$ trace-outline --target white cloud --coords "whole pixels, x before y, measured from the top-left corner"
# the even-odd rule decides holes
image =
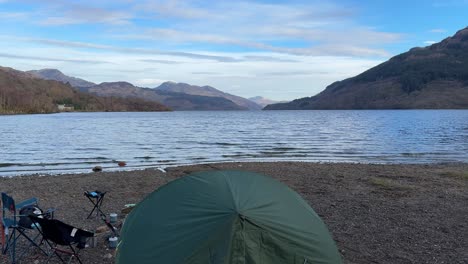
[[[164,1],[158,0],[152,1],[140,1],[140,3],[136,5],[136,9],[143,12],[147,13],[151,13],[156,17],[171,17],[189,19],[202,19],[208,17],[212,15],[208,10],[202,8],[198,8],[193,6],[188,3],[191,1],[168,0]]]
[[[46,18],[39,22],[39,24],[46,25],[55,25],[53,26],[62,25],[79,24],[92,23],[117,25],[121,25],[130,24],[130,21],[133,17],[131,13],[119,11],[112,11],[100,8],[94,8],[85,6],[77,5],[71,5],[71,7],[67,6],[61,6],[57,8],[56,14],[62,14],[58,16],[54,15],[48,16]]]
[[[432,29],[428,32],[435,33],[446,33],[447,31],[447,30],[439,28],[434,28],[436,29]]]
[[[427,45],[431,45],[436,43],[438,42],[431,40],[427,40],[429,41],[424,41],[424,44]]]
[[[382,32],[373,28],[360,25],[355,22],[356,11],[350,6],[314,1],[305,3],[269,4],[252,1],[219,1],[207,3],[202,1],[160,0],[151,1],[147,0],[135,1],[124,0],[116,1],[83,1],[79,3],[60,0],[44,0],[39,3],[31,0],[21,0],[38,9],[29,13],[17,14],[19,16],[30,16],[33,23],[45,26],[58,26],[82,24],[103,24],[109,27],[108,31],[122,39],[130,39],[151,40],[155,43],[163,43],[170,44],[174,42],[180,46],[196,43],[202,45],[235,46],[249,49],[308,56],[322,55],[371,56],[388,56],[389,54],[378,45],[398,42],[403,36],[397,33]],[[149,21],[148,25],[161,24],[166,25],[155,29],[138,23],[134,20]],[[279,43],[293,43],[293,47],[288,45]]]
[[[127,53],[114,50],[103,52],[99,49],[78,49],[72,46],[66,46],[48,45],[44,43],[0,41],[0,49],[7,54],[23,54],[21,58],[10,56],[2,58],[2,65],[24,70],[43,68],[57,68],[68,74],[89,80],[93,82],[127,81],[142,87],[155,87],[161,83],[170,80],[198,85],[210,85],[224,91],[247,97],[261,95],[278,100],[290,100],[300,97],[310,96],[319,92],[332,82],[353,76],[381,62],[381,60],[365,59],[337,56],[310,56],[300,57],[292,55],[267,52],[243,52],[235,54],[224,52],[212,52],[206,55],[217,57],[230,57],[238,61],[235,63],[214,61],[190,57],[184,57],[183,63],[158,65],[153,61],[180,61],[181,56],[166,54]],[[53,60],[34,60],[29,63],[27,57],[35,54],[54,54]],[[84,61],[93,60],[95,63],[76,63],[77,58]],[[277,58],[277,60],[263,60],[263,58]],[[98,63],[102,61],[111,63]],[[250,60],[245,58],[255,58]]]
[[[40,61],[61,62],[84,63],[87,64],[108,63],[107,61],[92,60],[80,59],[68,58],[46,57],[31,55],[15,55],[19,53],[8,54],[10,53],[0,53],[0,57],[12,59]]]
[[[278,100],[289,100],[318,93],[331,83],[357,74],[379,63],[390,55],[384,46],[399,41],[406,36],[396,33],[383,31],[357,22],[357,11],[343,3],[334,4],[316,0],[278,4],[267,4],[256,1],[140,0],[85,0],[81,1],[49,0],[17,0],[28,4],[27,13],[0,13],[0,18],[18,21],[21,25],[34,24],[34,32],[23,34],[34,37],[0,36],[0,47],[3,65],[25,70],[36,68],[58,68],[65,72],[94,82],[113,81],[128,81],[140,86],[154,87],[166,80],[171,80],[199,85],[211,85],[222,90],[247,97],[261,95]],[[83,29],[50,38],[42,37],[53,35],[59,29],[76,28],[63,26],[83,24]]]
[[[401,37],[398,34],[384,33],[364,29],[352,30],[346,33],[330,32],[326,32],[322,30],[293,30],[281,31],[277,29],[270,35],[280,35],[282,39],[287,35],[321,43],[324,43],[319,45],[313,45],[303,48],[294,48],[277,46],[249,40],[244,40],[235,36],[228,36],[198,33],[193,33],[171,29],[167,29],[153,28],[141,34],[121,35],[113,36],[120,39],[130,39],[151,40],[157,42],[163,39],[166,41],[174,41],[182,43],[195,42],[213,44],[223,44],[274,52],[303,56],[333,55],[346,56],[389,56],[389,53],[382,49],[368,47],[368,43],[389,43],[397,41]],[[256,32],[261,35],[262,32]],[[268,34],[267,31],[262,34]]]
[[[171,80],[162,79],[152,78],[144,78],[142,79],[138,79],[134,80],[134,85],[139,86],[145,87],[149,87],[153,88],[158,86],[163,83]]]
[[[206,60],[222,62],[235,62],[239,60],[235,58],[230,56],[219,56],[210,54],[206,52],[201,52],[197,53],[193,52],[171,51],[166,51],[154,49],[140,48],[131,48],[97,44],[84,42],[68,41],[64,41],[60,40],[39,38],[19,37],[4,35],[0,35],[0,39],[13,40],[24,42],[30,42],[47,45],[68,48],[91,49],[100,50],[108,52],[130,53],[134,54],[155,55],[167,55],[184,58]]]

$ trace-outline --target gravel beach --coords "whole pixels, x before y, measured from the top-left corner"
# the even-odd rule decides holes
[[[56,207],[55,218],[78,227],[94,230],[104,224],[98,219],[85,219],[92,206],[83,194],[84,191],[100,190],[108,192],[103,203],[103,211],[120,213],[125,204],[137,203],[148,194],[166,183],[195,171],[229,169],[253,171],[273,177],[286,184],[300,194],[324,220],[337,244],[345,263],[468,263],[468,163],[416,165],[382,165],[338,163],[272,162],[260,163],[230,163],[197,165],[168,168],[166,173],[155,169],[136,171],[103,172],[84,174],[52,175],[43,176],[37,175],[0,178],[0,191],[10,194],[18,201],[33,196],[39,198],[39,204],[42,209]],[[100,233],[97,248],[87,248],[80,253],[84,263],[114,263],[113,251],[107,249],[105,240],[108,233]],[[43,257],[36,253],[23,263],[42,263]],[[1,255],[0,263],[5,263],[5,258]]]

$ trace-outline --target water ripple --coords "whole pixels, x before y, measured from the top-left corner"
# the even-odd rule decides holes
[[[468,162],[468,110],[418,110],[398,111],[386,110],[382,111],[257,111],[138,113],[68,113],[49,115],[0,116],[0,175],[14,175],[26,173],[46,173],[85,172],[97,164],[108,170],[119,170],[117,160],[126,161],[128,169],[171,166],[198,163],[233,161],[313,161],[391,163]]]

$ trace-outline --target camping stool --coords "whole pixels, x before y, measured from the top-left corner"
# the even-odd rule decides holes
[[[104,215],[106,214],[102,212],[101,208],[106,192],[94,191],[88,192],[90,191],[85,191],[84,194],[88,199],[94,206],[87,218],[88,219],[90,218],[94,211],[96,211],[96,216],[99,216],[99,214]]]

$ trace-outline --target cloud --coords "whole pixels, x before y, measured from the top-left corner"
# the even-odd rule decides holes
[[[401,35],[387,33],[375,32],[370,30],[360,29],[346,33],[328,32],[321,30],[282,30],[276,29],[269,32],[262,32],[264,34],[277,35],[284,37],[287,35],[312,41],[324,43],[317,45],[310,44],[310,46],[297,48],[276,46],[255,41],[243,40],[239,38],[220,35],[193,33],[171,29],[166,29],[154,28],[142,34],[118,35],[113,36],[122,39],[137,39],[144,40],[161,41],[161,39],[170,40],[182,43],[191,42],[196,42],[208,44],[216,44],[231,45],[265,51],[302,56],[334,55],[341,56],[389,56],[389,53],[382,49],[368,47],[363,43],[390,43],[399,39]],[[340,45],[335,43],[346,43],[346,45]]]
[[[429,32],[434,33],[446,33],[447,31],[447,30],[439,28],[437,28],[429,30]]]
[[[32,60],[43,61],[64,62],[68,62],[84,64],[91,64],[104,63],[108,63],[110,62],[95,60],[91,60],[71,59],[51,58],[51,57],[30,56],[17,55],[4,53],[0,53],[0,57],[14,59]]]
[[[151,59],[144,59],[140,61],[145,62],[152,63],[163,64],[180,64],[183,62],[175,61],[167,60]]]
[[[337,5],[315,1],[302,3],[295,2],[289,3],[262,3],[255,1],[218,1],[203,5],[201,1],[155,0],[157,1],[144,1],[138,6],[140,11],[156,21],[165,21],[162,26],[117,33],[112,36],[121,40],[144,40],[156,43],[163,42],[181,46],[197,44],[201,46],[218,46],[222,49],[232,46],[259,51],[272,51],[277,53],[290,54],[301,56],[314,56],[319,51],[327,51],[325,55],[368,56],[388,56],[390,54],[377,46],[384,44],[391,44],[399,41],[405,36],[397,33],[379,31],[374,28],[360,25],[355,23],[354,19],[357,13],[354,8],[343,4]],[[335,46],[348,46],[343,50],[335,50]]]
[[[22,19],[22,17],[27,16],[31,19],[29,22],[45,26],[58,26],[78,24],[92,24],[125,25],[131,24],[131,21],[134,17],[134,13],[127,9],[119,10],[114,8],[108,2],[108,5],[101,7],[97,6],[107,1],[85,1],[78,3],[75,1],[53,0],[43,0],[39,1],[29,0],[18,0],[14,2],[20,4],[27,5],[26,11],[17,16],[16,19]]]
[[[38,23],[44,25],[53,26],[90,23],[91,24],[101,24],[122,25],[131,24],[130,20],[132,19],[132,15],[126,12],[116,11],[111,11],[99,8],[94,8],[77,5],[72,5],[72,7],[60,7],[56,13],[63,14],[59,16],[49,16]]]
[[[437,43],[437,41],[430,40],[422,42],[426,45],[431,45]]]
[[[351,6],[343,2],[335,3],[328,1],[276,1],[244,0],[236,1],[164,0],[83,0],[77,1],[55,0],[15,0],[15,11],[0,13],[0,17],[11,29],[7,28],[8,34],[21,34],[29,37],[0,36],[0,56],[4,64],[25,70],[35,67],[58,68],[94,82],[124,80],[146,87],[153,87],[167,80],[172,80],[199,85],[211,85],[222,90],[229,89],[232,93],[247,97],[262,95],[279,100],[289,99],[316,94],[332,82],[353,76],[381,62],[390,55],[386,48],[405,39],[405,35],[376,28],[362,22],[359,5]]]
[[[91,43],[71,41],[66,41],[50,39],[21,37],[1,36],[1,38],[8,39],[8,38],[18,40],[25,42],[34,42],[49,45],[61,47],[77,48],[84,49],[91,49],[102,50],[110,52],[128,53],[135,54],[158,55],[167,55],[186,58],[193,59],[208,60],[220,62],[235,62],[240,61],[234,57],[226,56],[221,56],[197,53],[184,52],[178,51],[165,51],[154,49],[138,48],[116,47],[118,46],[104,45]]]
[[[222,73],[217,72],[201,71],[199,72],[192,72],[192,74],[197,75],[219,75]]]
[[[256,51],[271,51],[277,53],[301,56],[315,56],[321,52],[326,52],[320,55],[355,56],[389,56],[389,53],[378,46],[400,41],[404,36],[398,33],[382,32],[370,27],[360,25],[355,22],[357,11],[353,6],[315,1],[283,3],[264,3],[256,1],[221,1],[209,2],[190,0],[148,0],[134,1],[130,0],[102,1],[83,0],[79,3],[61,0],[46,0],[38,2],[31,0],[18,0],[29,5],[33,11],[23,14],[31,16],[30,22],[45,26],[57,26],[87,24],[93,25],[102,24],[107,27],[105,33],[120,40],[143,40],[152,41],[156,48],[151,50],[147,49],[138,51],[133,48],[117,50],[108,47],[104,48],[94,44],[89,44],[88,48],[101,49],[112,49],[118,52],[129,52],[153,54],[163,54],[164,51],[156,49],[164,45],[173,47],[178,53],[180,47],[184,48],[196,45],[199,51],[208,51],[215,45],[220,50],[236,47]],[[237,59],[229,58],[204,58],[222,62],[237,62]],[[191,57],[191,52],[186,52],[180,57]],[[80,42],[74,47],[85,48]],[[54,43],[51,39],[49,43],[57,45],[59,40]],[[203,59],[195,54],[195,59]]]
[[[155,87],[165,82],[170,81],[170,80],[161,79],[153,78],[142,78],[144,79],[139,79],[135,80],[135,84],[138,86],[143,87]]]
[[[188,3],[191,1],[186,1],[170,0],[166,1],[156,0],[154,1],[141,1],[141,3],[136,5],[136,10],[142,11],[146,13],[150,13],[155,16],[169,17],[189,19],[202,19],[208,17],[213,14],[207,10],[203,8],[194,7]]]
[[[282,58],[270,56],[269,56],[249,55],[248,56],[244,56],[243,58],[248,61],[256,61],[273,62],[298,62],[298,60]]]
[[[259,75],[268,76],[276,76],[280,77],[289,76],[299,76],[303,75],[308,76],[320,74],[327,74],[322,72],[304,71],[279,71],[277,72],[268,72],[262,73]]]

